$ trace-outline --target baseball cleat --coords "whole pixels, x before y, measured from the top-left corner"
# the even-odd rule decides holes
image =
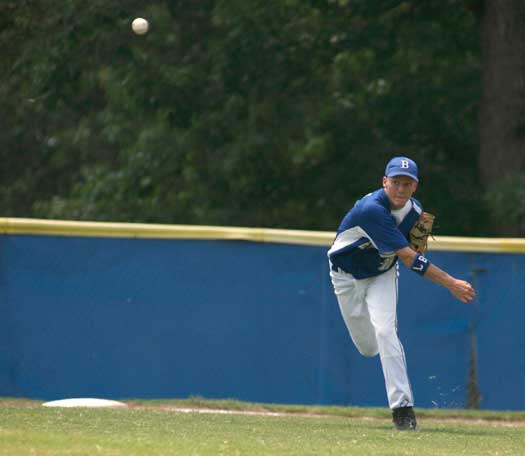
[[[417,430],[417,423],[413,407],[402,407],[393,409],[393,422],[396,430],[401,430],[399,431],[408,430]]]

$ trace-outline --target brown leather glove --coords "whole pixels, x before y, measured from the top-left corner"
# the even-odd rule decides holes
[[[421,254],[424,254],[427,248],[428,237],[432,234],[432,230],[435,218],[435,216],[427,212],[423,212],[413,226],[409,233],[409,241],[411,248]]]

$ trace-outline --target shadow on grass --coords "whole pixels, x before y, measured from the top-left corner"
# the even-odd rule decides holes
[[[420,433],[431,434],[450,434],[468,436],[487,436],[486,429],[482,430],[477,430],[467,429],[469,430],[462,429],[440,428],[432,428],[420,427],[419,431],[416,431]]]
[[[428,427],[424,425],[423,426],[419,425],[419,429],[416,431],[399,431],[395,430],[393,426],[385,425],[377,425],[373,426],[375,430],[381,430],[387,432],[392,432],[396,434],[403,435],[409,435],[418,436],[422,434],[443,434],[463,436],[487,436],[486,428],[477,430],[478,429],[468,429],[448,428],[450,427],[442,428]]]

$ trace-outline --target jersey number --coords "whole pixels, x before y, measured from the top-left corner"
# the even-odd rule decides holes
[[[395,255],[384,259],[381,263],[378,269],[380,271],[384,271],[389,269],[395,261],[396,259]]]

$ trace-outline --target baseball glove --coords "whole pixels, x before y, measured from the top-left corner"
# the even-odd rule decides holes
[[[409,243],[412,249],[416,251],[421,254],[424,254],[427,248],[428,237],[432,235],[432,230],[435,218],[435,216],[427,212],[423,212],[413,226],[409,233]]]

